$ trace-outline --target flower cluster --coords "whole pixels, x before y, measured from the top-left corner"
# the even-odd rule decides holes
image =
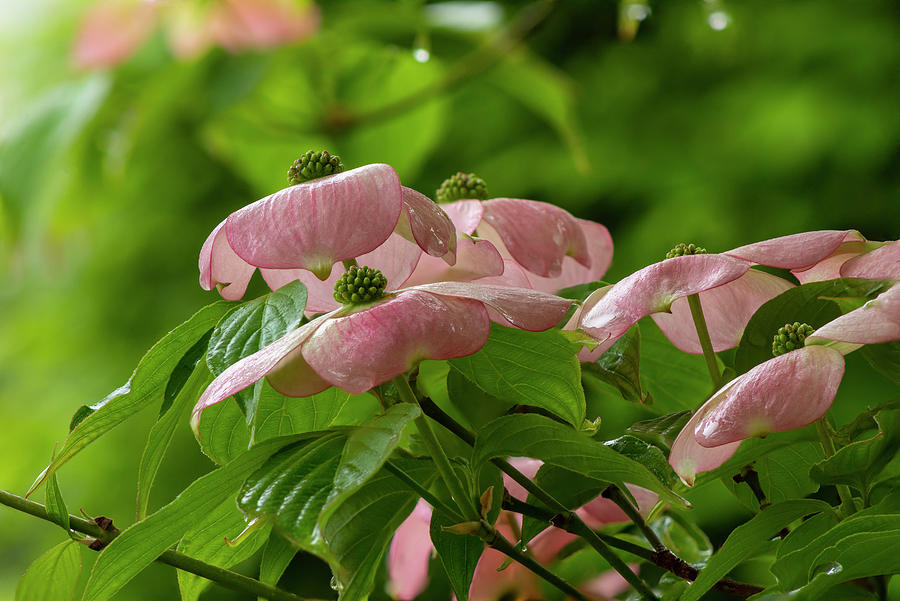
[[[552,294],[566,287],[598,281],[611,263],[612,241],[604,225],[576,218],[556,205],[531,200],[487,197],[487,184],[474,174],[456,173],[438,189],[437,202],[402,184],[392,166],[377,163],[345,171],[339,156],[310,150],[290,168],[290,186],[234,212],[213,229],[200,251],[200,283],[232,301],[242,297],[256,269],[273,291],[297,279],[307,287],[307,322],[220,373],[198,400],[192,419],[195,429],[203,411],[264,378],[278,391],[289,396],[310,396],[333,386],[359,394],[412,371],[424,359],[452,359],[474,354],[488,341],[492,321],[525,330],[580,329],[597,343],[579,354],[582,361],[595,361],[642,318],[650,316],[677,349],[705,356],[717,390],[692,416],[670,447],[669,464],[685,483],[692,485],[697,474],[723,465],[745,438],[802,427],[823,417],[834,400],[844,372],[844,355],[864,345],[900,340],[900,262],[900,242],[874,243],[852,230],[825,230],[784,236],[713,254],[694,244],[678,244],[661,260],[593,293],[570,314],[572,302]],[[771,333],[772,358],[727,381],[718,374],[716,353],[736,346],[757,309],[797,284],[755,266],[789,270],[800,284],[842,277],[882,280],[878,297],[818,328],[794,321]],[[392,594],[400,600],[412,599],[425,589],[430,543],[431,508],[422,500],[396,533],[388,558]],[[486,550],[476,567],[469,598],[487,600],[510,594],[521,599],[538,594],[533,576],[518,565],[498,571],[504,560],[496,551]],[[551,527],[528,543],[529,552],[540,562],[552,562],[574,536]],[[599,497],[574,512],[592,528],[628,519],[612,502]],[[607,596],[619,594],[624,581],[604,577],[581,587],[586,593]],[[520,518],[504,512],[493,528],[508,538],[520,530]],[[655,493],[629,487],[643,513],[657,502]],[[532,478],[541,464],[522,458],[516,465]],[[505,481],[508,494],[526,500],[514,481]]]

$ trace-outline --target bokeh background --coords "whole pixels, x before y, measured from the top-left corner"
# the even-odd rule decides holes
[[[270,0],[284,27],[260,26],[260,17],[237,12],[255,34],[247,39],[209,25],[249,0],[115,0],[105,8],[70,0],[3,0],[0,17],[0,487],[22,493],[49,459],[55,442],[64,438],[71,413],[121,385],[150,344],[215,296],[197,286],[196,254],[209,231],[232,210],[283,187],[289,163],[309,147],[339,153],[347,167],[382,161],[395,166],[403,182],[428,194],[455,171],[474,171],[486,180],[491,194],[549,201],[608,226],[616,246],[610,282],[658,259],[677,242],[695,242],[715,252],[769,237],[813,229],[858,229],[871,240],[897,239],[900,228],[900,11],[894,0],[759,2],[700,0],[665,2],[559,1],[555,3],[340,0]],[[112,516],[122,526],[133,520],[136,471],[142,444],[154,416],[149,410],[107,435],[59,472],[70,509]],[[57,528],[0,508],[0,601],[12,600],[17,578],[38,554],[62,539]],[[200,454],[185,423],[154,491],[159,505],[212,465]],[[747,512],[720,485],[695,492],[700,520],[718,543]],[[140,601],[177,599],[174,571],[155,565],[116,597]],[[286,578],[309,594],[328,595],[328,578],[321,565],[301,558]],[[92,13],[94,28],[113,23],[100,38],[83,25]],[[204,599],[241,599],[214,587]],[[435,598],[448,598],[439,583],[428,592]]]

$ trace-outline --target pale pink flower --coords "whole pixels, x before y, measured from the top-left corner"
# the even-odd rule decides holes
[[[202,3],[176,0],[100,0],[88,9],[73,48],[73,60],[81,68],[108,68],[124,62],[143,44],[158,23],[162,24],[173,52],[180,59],[194,58],[212,46],[218,45],[232,52],[267,48],[301,40],[313,34],[319,27],[319,8],[311,2],[298,3],[294,0],[214,0]]]
[[[600,289],[587,299],[581,312],[583,329],[603,343],[598,349],[584,355],[585,359],[597,358],[640,318],[649,314],[665,335],[678,348],[691,354],[703,354],[687,298],[690,294],[698,294],[714,353],[737,346],[750,317],[766,302],[793,287],[793,283],[762,271],[748,269],[755,264],[793,270],[798,273],[811,268],[836,252],[845,241],[858,239],[860,234],[851,230],[825,230],[785,236],[744,246],[716,255],[692,255],[725,257],[740,260],[746,266],[741,273],[732,277],[738,270],[732,269],[729,274],[710,272],[711,279],[704,282],[702,268],[690,270],[669,263],[686,257],[674,257],[643,269],[610,288]],[[655,303],[637,297],[642,294],[658,294],[667,299],[667,303]],[[606,321],[617,323],[618,327],[599,327]],[[694,266],[702,266],[702,262],[693,262]],[[604,298],[611,291],[613,296]]]
[[[340,274],[333,264],[359,257],[372,260],[373,267],[382,269],[395,288],[408,278],[421,255],[414,245],[404,243],[407,237],[423,250],[451,264],[455,262],[455,232],[451,221],[430,199],[401,185],[396,172],[386,164],[374,164],[285,188],[233,213],[213,230],[201,249],[199,261],[201,287],[207,290],[217,286],[224,299],[241,299],[256,266],[273,289],[299,278],[308,286],[311,301],[309,309],[319,311],[335,308],[336,302],[327,300],[334,282]],[[317,284],[299,271],[307,270],[326,283]],[[373,257],[366,255],[377,250]]]
[[[484,201],[472,199],[456,201],[440,205],[453,221],[459,233],[490,240],[506,261],[513,261],[524,270],[515,270],[516,285],[520,285],[522,273],[526,275],[532,288],[552,292],[571,286],[601,279],[611,263],[613,245],[608,230],[601,224],[576,218],[563,209],[552,204],[524,199],[495,198]],[[500,277],[496,282],[504,280],[500,274],[485,274]]]
[[[346,306],[318,317],[287,334],[275,342],[229,367],[214,380],[200,398],[194,410],[192,421],[195,427],[204,408],[221,401],[265,377],[275,389],[289,396],[309,396],[334,385],[352,393],[361,393],[406,372],[423,359],[448,359],[472,354],[484,345],[489,335],[491,318],[526,330],[542,331],[555,326],[568,310],[571,301],[533,290],[468,283],[443,282],[407,288],[386,294],[384,298],[366,305]]]
[[[644,316],[670,311],[675,301],[689,295],[707,291],[737,279],[746,273],[751,268],[747,262],[723,255],[698,254],[671,258],[644,268],[613,285],[599,289],[589,296],[573,319],[573,323],[598,341],[599,345],[590,353],[590,357],[596,358],[614,344],[632,325]]]
[[[676,472],[687,484],[692,485],[696,474],[712,470],[723,464],[736,450],[741,440],[767,433],[800,428],[822,417],[832,404],[844,372],[844,355],[862,345],[900,340],[900,287],[896,285],[863,306],[832,321],[811,333],[806,339],[804,347],[778,356],[758,365],[725,385],[697,411],[678,436],[672,446],[669,461]]]
[[[410,601],[426,589],[428,578],[428,561],[433,551],[429,531],[431,507],[421,499],[414,511],[399,527],[392,541],[388,555],[389,591],[398,601]],[[470,601],[495,601],[508,594],[519,600],[540,598],[540,588],[536,577],[530,570],[514,562],[500,570],[507,561],[505,554],[490,548],[485,548],[476,566],[469,591]],[[551,526],[528,542],[528,550],[537,561],[543,564],[551,563],[563,548],[574,540],[576,536]],[[597,528],[603,525],[629,521],[627,517],[612,501],[599,497],[576,511],[590,527]],[[585,592],[605,598],[614,596],[628,589],[629,585],[619,574],[611,571],[590,580],[579,587]],[[519,531],[522,525],[521,516],[510,512],[502,511],[494,527],[508,540],[516,541],[513,523]],[[533,478],[542,464],[539,460],[527,458],[512,458],[509,462],[528,478]],[[657,499],[656,494],[641,488],[628,486],[639,502],[643,513],[648,512]],[[525,501],[528,492],[504,473],[504,486],[513,497]],[[634,572],[638,568],[629,565]]]
[[[841,265],[840,272],[841,277],[849,277],[869,279],[888,279],[900,282],[900,240],[886,243],[878,248],[869,252],[861,254],[849,259]]]

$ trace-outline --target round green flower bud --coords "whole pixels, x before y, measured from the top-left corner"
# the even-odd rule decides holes
[[[450,202],[463,199],[476,199],[483,200],[487,199],[488,195],[486,184],[484,180],[471,173],[465,173],[459,172],[443,181],[436,193],[436,200],[441,203]]]
[[[695,246],[693,243],[689,244],[680,243],[666,253],[666,259],[670,259],[676,257],[699,254],[707,254],[707,249]]]
[[[317,152],[312,150],[307,150],[301,157],[294,161],[288,171],[288,179],[290,184],[293,185],[334,174],[344,171],[344,166],[339,157],[335,155],[331,155],[328,151]]]
[[[806,337],[810,335],[814,330],[811,326],[805,323],[795,322],[792,324],[787,324],[778,330],[773,340],[772,349],[773,356],[778,356],[783,354],[803,347]]]
[[[381,271],[364,266],[360,267],[352,266],[340,278],[334,285],[334,298],[341,304],[362,304],[374,301],[383,296],[387,281]]]

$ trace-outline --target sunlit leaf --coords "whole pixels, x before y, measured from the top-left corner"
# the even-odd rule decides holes
[[[74,596],[80,575],[81,569],[81,557],[78,542],[71,540],[67,540],[44,553],[33,562],[17,585],[15,596],[15,601],[67,601]]]

